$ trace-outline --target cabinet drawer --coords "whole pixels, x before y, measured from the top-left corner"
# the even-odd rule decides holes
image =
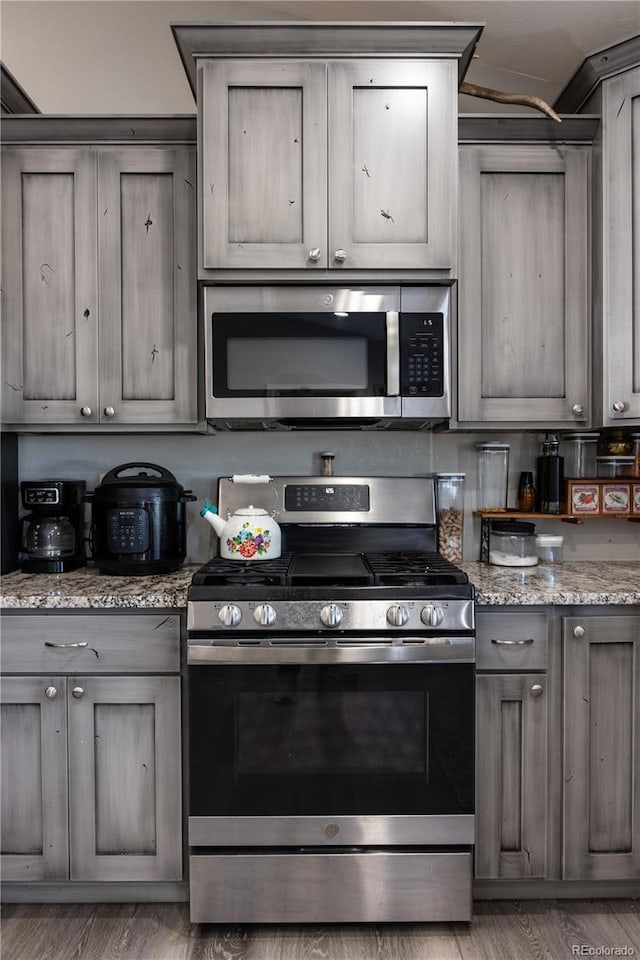
[[[476,628],[476,667],[480,670],[543,670],[547,668],[548,650],[548,634],[547,617],[545,613],[488,613],[478,612]]]
[[[92,674],[127,673],[180,672],[180,615],[109,615],[85,615],[51,616],[42,615],[6,616],[2,618],[1,668],[4,673],[88,673]]]

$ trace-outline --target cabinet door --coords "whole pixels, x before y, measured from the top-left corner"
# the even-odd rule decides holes
[[[604,202],[603,259],[603,305],[604,341],[603,360],[605,367],[604,424],[624,423],[629,417],[640,423],[640,97],[640,66],[603,83],[603,198]]]
[[[454,62],[393,62],[349,61],[329,65],[329,266],[349,268],[453,268],[455,261],[455,243],[457,127],[457,68]]]
[[[100,419],[106,422],[147,423],[195,423],[197,419],[196,358],[195,154],[191,148],[156,148],[100,151],[98,162],[100,283]]]
[[[1,821],[2,876],[6,880],[55,880],[68,878],[67,789],[67,738],[65,680],[61,677],[5,677],[1,683]]]
[[[2,163],[2,420],[7,423],[58,423],[95,422],[97,418],[96,174],[95,157],[89,148],[4,148]]]
[[[547,425],[584,425],[590,416],[589,337],[589,148],[536,145],[463,146],[460,150],[460,247],[458,420],[464,422],[543,423]]]
[[[326,267],[326,188],[326,67],[323,63],[206,61],[199,64],[201,153],[199,179],[203,268]]]
[[[637,764],[640,753],[640,616],[586,616],[578,618],[563,618],[564,662],[564,827],[563,878],[571,880],[640,879],[640,771]]]
[[[181,778],[180,743],[180,682],[178,677],[77,677],[68,679],[69,753],[69,821],[71,880],[178,880],[182,875]]]
[[[475,872],[476,878],[544,878],[547,872],[547,831],[548,704],[546,676],[533,674],[478,675],[476,682],[476,831]]]

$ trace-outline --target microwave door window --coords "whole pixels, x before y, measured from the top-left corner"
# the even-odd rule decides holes
[[[367,390],[367,343],[365,338],[307,338],[303,339],[285,338],[230,338],[227,342],[227,369],[228,387],[231,392],[244,392],[247,386],[266,395],[277,396],[286,393],[304,394],[361,392]]]
[[[331,314],[236,314],[212,315],[214,395],[218,397],[337,396],[341,397],[382,396],[386,393],[386,314],[351,314],[339,318]]]

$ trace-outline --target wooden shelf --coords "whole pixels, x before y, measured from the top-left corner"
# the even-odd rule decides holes
[[[532,521],[537,520],[558,520],[576,525],[582,525],[585,520],[610,519],[623,519],[631,522],[640,523],[640,514],[634,514],[589,515],[579,516],[568,514],[555,514],[517,511],[517,509],[474,511],[473,516],[481,519],[480,561],[488,564],[489,552],[489,529],[491,520],[507,520],[516,519]]]

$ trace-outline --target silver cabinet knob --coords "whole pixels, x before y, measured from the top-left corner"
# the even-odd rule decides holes
[[[577,403],[572,406],[572,410],[573,414],[577,416],[581,416],[584,412],[584,408],[582,404]]]
[[[338,627],[342,621],[343,617],[343,611],[337,604],[331,603],[322,608],[320,612],[320,619],[324,626],[332,628]]]
[[[406,607],[400,604],[396,604],[389,607],[387,611],[386,617],[389,624],[396,627],[401,627],[405,625],[409,618],[409,613]]]
[[[347,258],[347,254],[344,249],[340,248],[340,249],[336,250],[334,254],[334,260],[340,262],[344,262]]]
[[[321,252],[320,248],[313,248],[309,250],[308,259],[316,262],[320,260],[321,256]]]
[[[432,605],[428,605],[423,608],[421,612],[421,620],[425,625],[434,627],[440,625],[442,622],[444,617],[444,613],[442,609]]]
[[[115,415],[115,409],[111,406],[106,406],[103,411],[106,418],[113,418]]]
[[[581,626],[580,627],[579,625],[574,628],[573,633],[576,638],[580,639],[584,637],[585,633],[585,629]]]
[[[540,684],[533,684],[530,689],[531,696],[536,697],[540,697],[543,692],[543,686]]]
[[[76,699],[81,699],[84,695],[84,690],[81,686],[73,687],[71,692],[73,697]]]
[[[619,400],[612,403],[612,408],[615,413],[622,413],[627,409],[627,404],[623,401]]]
[[[223,625],[227,627],[234,627],[238,625],[242,618],[242,614],[240,608],[234,604],[226,604],[218,611],[218,618]]]
[[[83,405],[80,409],[81,416],[87,418],[92,416],[92,410],[91,406],[87,405]]]
[[[272,625],[276,620],[276,610],[269,604],[261,604],[256,607],[253,615],[255,620],[259,625],[267,627]]]
[[[54,699],[57,695],[58,692],[56,686],[49,686],[44,690],[45,696],[49,699]]]

